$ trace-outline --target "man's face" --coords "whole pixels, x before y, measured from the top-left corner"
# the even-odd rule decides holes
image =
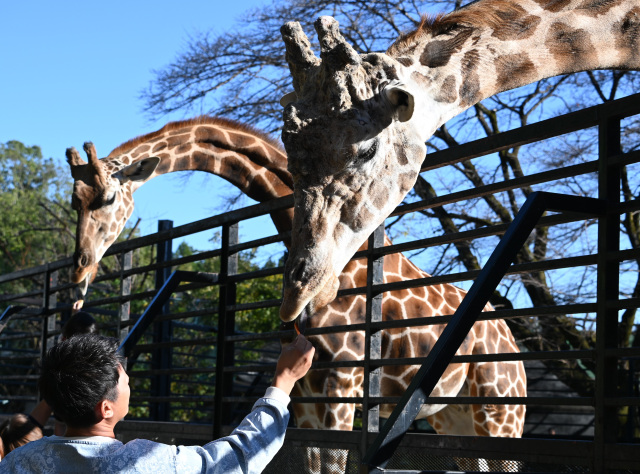
[[[118,387],[118,395],[116,400],[113,404],[114,413],[114,417],[117,421],[121,421],[128,413],[130,396],[129,377],[121,365],[119,368],[119,375],[120,373],[117,389]]]

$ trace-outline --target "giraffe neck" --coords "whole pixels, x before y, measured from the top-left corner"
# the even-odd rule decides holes
[[[287,158],[285,153],[275,140],[251,128],[232,121],[218,118],[202,117],[196,119],[168,124],[160,130],[134,139],[116,148],[102,161],[113,173],[123,167],[153,156],[160,158],[160,162],[153,173],[145,181],[129,183],[133,192],[154,177],[168,173],[182,171],[204,171],[221,177],[233,184],[252,199],[261,202],[292,194],[292,180],[287,168]],[[272,214],[273,221],[280,232],[291,230],[292,209]]]
[[[636,0],[613,0],[608,2],[528,0],[481,0],[466,7],[432,21],[425,20],[417,30],[398,39],[386,52],[408,68],[408,80],[413,82],[427,94],[422,99],[422,114],[431,113],[435,106],[442,111],[437,126],[476,103],[497,93],[531,83],[547,77],[593,69],[640,69],[640,6]]]

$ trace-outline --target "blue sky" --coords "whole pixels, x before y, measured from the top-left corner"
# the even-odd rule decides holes
[[[170,120],[185,118],[180,114],[158,117],[153,122],[142,111],[143,104],[138,95],[155,78],[151,70],[164,68],[185,48],[189,37],[205,31],[221,32],[242,26],[238,21],[247,10],[270,2],[266,0],[196,0],[166,1],[111,0],[104,2],[62,0],[57,2],[39,0],[22,2],[10,1],[0,2],[0,56],[2,67],[0,78],[0,143],[15,140],[42,147],[43,155],[66,165],[64,154],[67,147],[74,146],[80,150],[84,141],[93,141],[100,156],[105,156],[119,144],[131,138],[157,129]],[[203,173],[194,174],[185,187],[183,173],[158,177],[135,192],[136,211],[131,220],[142,219],[141,228],[144,234],[155,232],[158,219],[172,219],[176,226],[220,212],[216,197],[219,192],[229,192],[232,188],[220,179],[210,178]],[[206,248],[206,237],[189,242],[199,248]]]

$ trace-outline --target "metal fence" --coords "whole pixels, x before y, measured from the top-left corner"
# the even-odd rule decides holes
[[[593,331],[595,343],[587,347],[567,347],[556,351],[524,350],[519,354],[496,354],[491,360],[525,360],[529,389],[527,399],[511,401],[528,405],[523,439],[486,438],[471,436],[435,436],[429,426],[418,421],[404,438],[386,469],[419,472],[483,469],[504,472],[640,472],[639,428],[638,423],[640,338],[630,347],[618,347],[619,312],[639,308],[640,300],[634,295],[620,294],[628,276],[621,270],[640,260],[640,249],[621,245],[620,217],[640,211],[638,200],[621,201],[620,173],[637,171],[640,153],[620,151],[620,122],[640,112],[640,96],[636,95],[428,155],[423,171],[428,174],[464,160],[484,159],[499,151],[596,127],[597,143],[595,157],[565,168],[544,170],[403,205],[390,218],[409,217],[458,202],[476,206],[480,197],[497,196],[525,186],[543,191],[562,180],[588,177],[598,184],[594,196],[607,201],[604,215],[552,214],[543,216],[539,225],[562,232],[567,224],[583,226],[585,234],[595,233],[596,252],[565,255],[528,264],[511,265],[504,280],[535,271],[551,275],[563,270],[563,278],[592,278],[593,296],[547,306],[530,307],[520,297],[515,308],[504,307],[483,316],[543,326],[550,316],[569,315],[580,331]],[[117,427],[119,438],[145,437],[171,443],[201,443],[230,431],[268,384],[279,349],[279,340],[291,336],[291,330],[278,327],[277,316],[278,298],[248,300],[237,290],[260,284],[279,288],[283,261],[241,272],[241,252],[278,244],[284,236],[266,235],[241,243],[237,227],[247,220],[293,206],[291,196],[173,228],[164,222],[159,233],[116,244],[109,251],[108,270],[95,280],[85,307],[98,318],[100,332],[126,340],[172,271],[207,271],[216,278],[187,278],[177,285],[170,300],[157,302],[157,315],[127,354],[132,388],[131,415]],[[0,277],[0,307],[4,312],[0,321],[0,411],[6,415],[27,409],[38,400],[36,386],[38,357],[55,342],[70,312],[74,286],[69,281],[71,258]],[[347,399],[363,405],[362,429],[344,432],[289,428],[285,447],[265,472],[321,472],[330,460],[351,472],[368,472],[360,463],[367,448],[375,442],[377,427],[368,410],[381,404],[398,402],[398,398],[380,397],[367,385],[363,399]],[[373,246],[355,256],[372,262],[397,251],[419,259],[417,252],[448,248],[459,242],[479,242],[502,235],[508,226],[501,223],[462,232],[412,238],[391,246]],[[338,297],[360,294],[370,297],[388,292],[446,282],[466,286],[478,276],[478,271],[458,271],[417,280],[388,283],[372,280],[369,286],[341,292]],[[221,237],[212,250],[176,258],[171,257],[169,242],[194,233],[215,230]],[[309,334],[365,331],[368,337],[408,321],[376,321],[368,304],[367,324],[310,330]],[[592,375],[592,389],[580,393],[570,387],[572,375],[550,362],[575,361]],[[369,359],[352,363],[372,373],[383,366],[407,361]],[[483,403],[471,397],[446,398],[428,397],[427,403]],[[274,319],[259,331],[253,330],[251,314]],[[476,362],[480,356],[457,356],[453,362]],[[316,368],[326,369],[346,363],[324,363]],[[294,399],[297,403],[315,403],[317,398]],[[272,252],[284,256],[284,248],[278,247]],[[423,364],[426,354],[411,363]],[[451,317],[439,317],[436,322],[441,324]]]

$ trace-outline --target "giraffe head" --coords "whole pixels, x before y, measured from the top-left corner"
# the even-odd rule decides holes
[[[117,238],[133,211],[133,201],[132,194],[135,189],[133,183],[141,183],[151,175],[161,159],[155,157],[147,158],[126,166],[117,159],[98,160],[94,145],[88,141],[83,147],[88,157],[88,162],[84,161],[76,149],[72,147],[66,150],[66,155],[74,182],[72,198],[72,207],[77,212],[76,247],[74,255],[74,271],[72,279],[75,284],[84,282],[85,286],[95,278],[99,261],[109,247]]]
[[[423,111],[426,99],[418,96],[418,90],[410,71],[397,60],[383,53],[359,54],[342,38],[334,18],[321,17],[315,24],[321,47],[321,60],[316,57],[298,23],[288,23],[281,28],[296,92],[284,97],[281,102],[284,107],[284,126],[282,137],[289,159],[289,168],[294,180],[295,207],[291,248],[285,271],[285,289],[280,315],[284,321],[292,320],[310,303],[312,311],[331,301],[335,295],[337,277],[356,250],[401,201],[414,184],[426,152],[425,133],[432,134],[442,118],[435,113],[416,119],[417,101]]]

